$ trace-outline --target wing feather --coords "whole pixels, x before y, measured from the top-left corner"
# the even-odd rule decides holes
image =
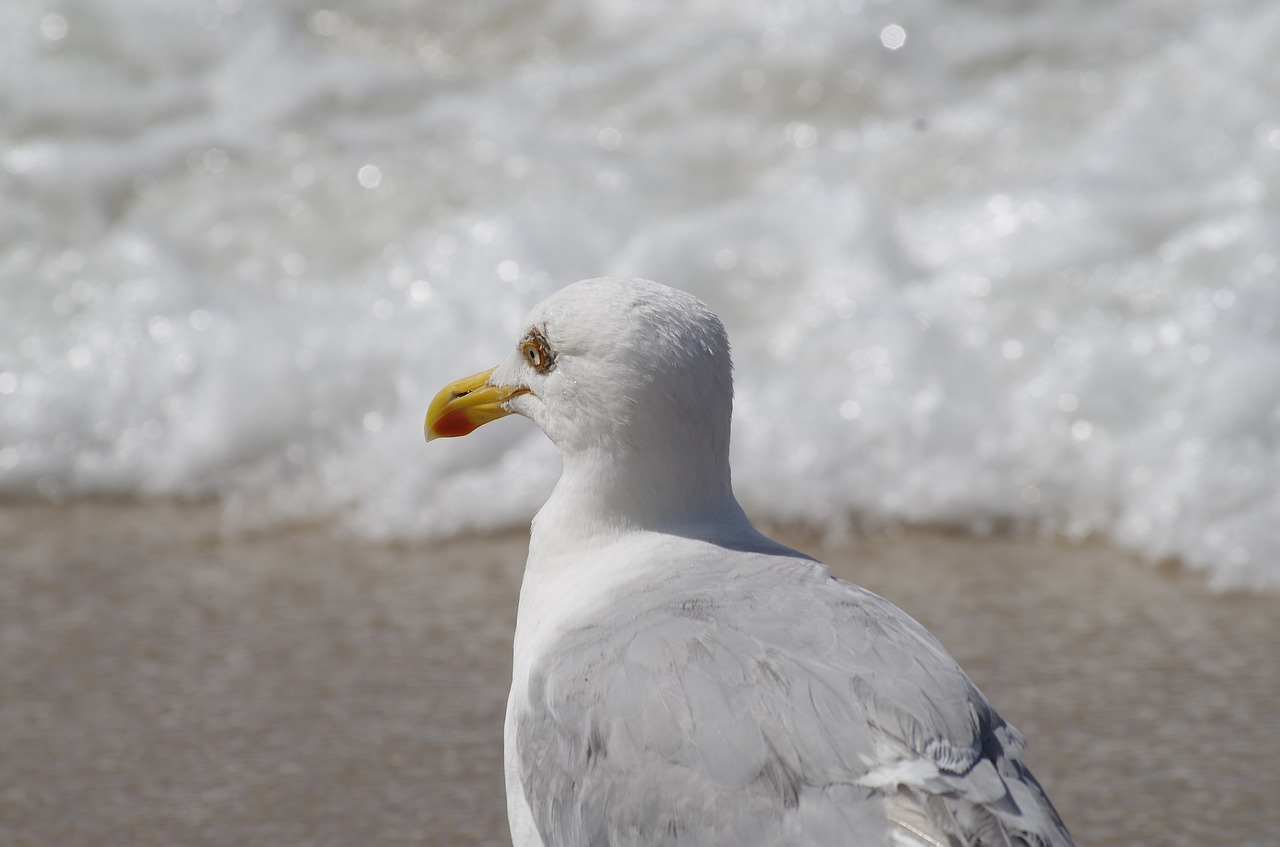
[[[639,585],[562,633],[532,670],[516,727],[526,800],[547,845],[906,844],[946,847],[977,845],[1037,845],[1063,847],[1072,843],[1055,811],[1021,760],[1022,738],[1003,722],[946,652],[923,628],[883,599],[853,586],[816,575],[811,561],[780,566],[776,557],[761,557],[754,572],[739,561],[732,576],[694,567],[681,579]]]

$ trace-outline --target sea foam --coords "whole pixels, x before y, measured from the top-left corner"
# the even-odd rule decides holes
[[[1116,2],[1092,16],[1069,4],[704,2],[659,7],[648,2],[468,4],[175,2],[160,4],[87,1],[0,8],[0,493],[57,500],[94,495],[220,499],[233,529],[320,520],[372,538],[428,537],[524,524],[558,474],[556,454],[527,421],[503,420],[462,441],[422,444],[422,413],[437,387],[503,357],[529,307],[564,283],[601,274],[650,277],[697,293],[726,319],[736,354],[735,487],[751,515],[838,532],[907,523],[1106,537],[1151,558],[1178,558],[1221,587],[1280,588],[1280,63],[1280,7],[1262,2]]]

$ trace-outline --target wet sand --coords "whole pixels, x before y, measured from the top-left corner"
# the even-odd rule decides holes
[[[526,544],[523,534],[410,546],[373,545],[306,528],[241,539],[222,538],[216,509],[198,506],[86,504],[67,507],[0,505],[0,844],[70,847],[241,845],[250,847],[508,844],[501,769],[501,733],[515,604]],[[1146,565],[1105,546],[976,539],[914,531],[839,547],[784,535],[846,577],[886,595],[934,630],[999,708],[1031,741],[1030,762],[1082,845],[1274,845],[1280,828],[1280,598],[1213,594],[1193,574]]]

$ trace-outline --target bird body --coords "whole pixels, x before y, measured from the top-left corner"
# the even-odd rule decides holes
[[[727,338],[719,321],[699,300],[655,283],[606,279],[572,285],[535,308],[523,339],[501,366],[442,390],[428,416],[428,435],[461,434],[508,411],[534,419],[561,449],[563,476],[533,525],[519,608],[505,734],[508,811],[516,847],[763,845],[889,845],[931,847],[1073,844],[1056,812],[1022,761],[1022,743],[938,642],[909,616],[871,592],[832,577],[825,566],[756,532],[732,495],[727,457],[732,391]]]

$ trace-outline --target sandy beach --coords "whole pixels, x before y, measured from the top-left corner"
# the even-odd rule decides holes
[[[0,844],[69,847],[251,845],[255,847],[508,844],[501,772],[501,733],[515,605],[525,548],[523,533],[416,545],[376,545],[305,527],[242,538],[224,538],[216,507],[87,503],[64,507],[12,504],[0,507]],[[1004,714],[1031,739],[1030,762],[1082,845],[1264,845],[1280,831],[1279,598],[1216,594],[1178,567],[1147,565],[1109,547],[910,532],[835,546],[792,535],[782,539],[828,562],[836,573],[888,596],[932,629]]]

